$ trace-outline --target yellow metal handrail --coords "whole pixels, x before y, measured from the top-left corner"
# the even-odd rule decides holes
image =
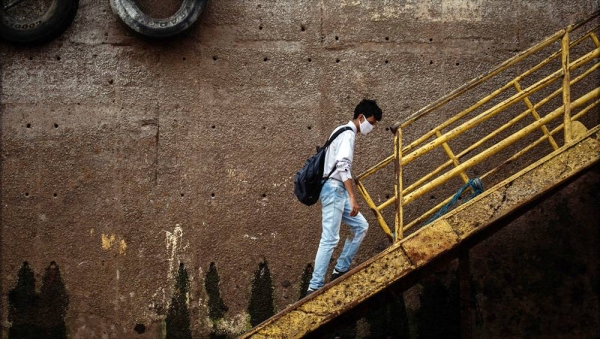
[[[456,191],[456,177],[464,183],[475,177],[482,179],[486,186],[492,186],[512,174],[510,170],[499,171],[509,165],[518,166],[513,170],[520,171],[528,164],[575,141],[587,123],[590,129],[599,123],[600,88],[597,81],[600,55],[599,26],[592,27],[571,42],[569,38],[600,16],[600,10],[579,23],[561,30],[532,47],[518,54],[491,71],[471,81],[417,112],[402,123],[395,124],[391,129],[394,134],[394,150],[392,154],[357,177],[356,183],[368,206],[374,213],[385,234],[395,243],[403,238],[405,234],[424,222],[452,200],[454,193],[437,203],[432,192],[451,193]],[[394,195],[377,205],[365,186],[366,179],[393,163],[394,165]],[[447,120],[403,146],[403,137],[419,127],[416,123],[434,111],[447,116],[452,111],[458,112]],[[473,91],[488,85],[494,86],[494,81],[501,81],[514,71],[520,72],[518,76],[498,87],[482,98]],[[394,205],[394,230],[388,226],[384,210]],[[525,158],[525,154],[540,147],[546,140],[551,150],[542,150]],[[414,162],[420,162],[414,175],[407,174],[407,168]],[[460,110],[452,106],[471,101],[470,106]],[[433,170],[423,171],[427,166],[434,166]],[[532,134],[537,131],[542,135],[536,138]],[[529,115],[534,122],[524,122]],[[423,198],[428,194],[432,194],[430,200]],[[519,110],[519,105],[524,105],[525,110]],[[509,89],[516,91],[510,95]],[[422,213],[423,206],[428,209]]]

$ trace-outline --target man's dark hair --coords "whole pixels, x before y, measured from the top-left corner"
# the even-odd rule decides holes
[[[354,119],[358,118],[359,115],[362,114],[367,118],[374,116],[377,121],[381,121],[382,117],[382,110],[377,104],[375,100],[363,99],[356,107],[354,111]]]

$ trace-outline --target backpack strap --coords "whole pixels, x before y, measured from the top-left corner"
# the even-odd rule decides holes
[[[349,130],[352,130],[352,128],[348,126],[346,126],[341,128],[340,128],[331,136],[323,147],[323,148],[327,148],[337,137],[338,136],[342,133]]]
[[[324,149],[328,148],[331,143],[342,133],[349,130],[352,130],[352,128],[348,126],[347,126],[340,128],[331,136],[323,147],[323,149]],[[332,169],[326,177],[324,177],[325,180],[329,179],[329,178],[333,173],[336,169],[336,168],[335,164]]]

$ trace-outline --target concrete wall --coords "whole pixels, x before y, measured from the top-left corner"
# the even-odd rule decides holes
[[[8,335],[11,296],[31,294],[33,280],[48,313],[62,315],[45,327],[65,327],[70,338],[155,338],[166,333],[182,293],[191,333],[200,338],[211,332],[235,334],[246,330],[255,273],[265,273],[265,259],[273,285],[275,311],[297,300],[305,267],[313,260],[320,234],[320,208],[300,205],[292,194],[292,176],[316,146],[322,143],[333,128],[349,120],[355,105],[364,97],[377,99],[384,111],[384,122],[366,138],[357,137],[354,171],[355,175],[392,153],[392,138],[385,128],[563,27],[589,15],[600,7],[598,1],[469,0],[465,1],[263,1],[212,0],[198,22],[187,34],[167,41],[150,41],[132,34],[111,11],[108,1],[81,0],[78,14],[67,32],[49,44],[32,48],[18,47],[0,42],[1,176],[1,252],[2,332]],[[357,258],[359,263],[387,246],[387,240],[363,203],[363,211],[373,226]],[[138,1],[152,15],[166,17],[178,8],[178,1]],[[503,336],[502,326],[510,327],[510,321],[498,316],[480,331],[491,337]],[[33,320],[32,311],[19,317],[21,325]],[[521,235],[515,241],[537,241]],[[598,290],[584,290],[596,299]],[[542,219],[547,210],[536,211]],[[597,279],[597,264],[591,273]]]

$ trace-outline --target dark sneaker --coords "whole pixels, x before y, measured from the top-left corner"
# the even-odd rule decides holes
[[[310,288],[309,288],[308,289],[305,295],[306,296],[308,296],[314,292],[318,290]]]
[[[334,269],[331,276],[331,281],[332,281],[338,278],[348,272],[346,271],[338,271],[335,269]]]

